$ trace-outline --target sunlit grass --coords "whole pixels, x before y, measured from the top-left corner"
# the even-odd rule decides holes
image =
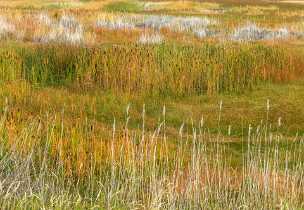
[[[140,94],[147,92],[153,95],[171,95],[179,96],[201,94],[213,95],[218,93],[231,92],[241,93],[243,91],[252,89],[257,85],[266,82],[282,82],[291,80],[302,72],[294,65],[303,65],[297,55],[282,49],[278,46],[267,47],[262,45],[250,44],[235,45],[227,43],[228,44],[216,45],[206,44],[202,46],[183,46],[162,44],[158,45],[135,45],[107,46],[92,48],[87,48],[68,46],[53,45],[48,46],[44,45],[19,47],[10,46],[3,48],[0,62],[1,74],[1,79],[5,81],[9,80],[26,79],[34,84],[47,85],[75,85],[86,88],[99,88],[103,90],[120,91],[131,94],[135,93]]]
[[[138,130],[129,130],[130,108],[125,108],[125,121],[117,121],[113,119],[112,128],[100,130],[95,122],[89,119],[83,120],[77,120],[74,125],[65,121],[66,109],[63,108],[61,114],[57,115],[41,114],[31,119],[22,121],[16,116],[10,114],[10,103],[8,99],[4,105],[4,110],[1,123],[1,157],[3,169],[0,173],[5,178],[1,192],[4,197],[1,201],[3,206],[10,208],[15,208],[22,202],[27,206],[34,208],[57,206],[61,208],[90,207],[107,208],[112,207],[123,208],[134,208],[139,207],[168,209],[173,208],[182,209],[187,208],[194,209],[209,206],[215,209],[219,209],[228,207],[235,208],[245,205],[254,208],[271,208],[278,207],[303,208],[303,169],[302,160],[303,139],[299,138],[289,139],[281,135],[279,131],[281,125],[272,125],[276,130],[270,131],[271,125],[267,119],[256,126],[249,125],[245,127],[244,136],[241,142],[235,143],[230,143],[230,137],[225,137],[220,129],[216,135],[210,135],[209,130],[204,121],[194,121],[189,125],[182,125],[179,129],[178,136],[173,140],[167,132],[166,108],[159,114],[160,120],[155,126],[155,130],[149,131],[145,130],[145,105],[142,111],[142,121],[139,125]],[[218,106],[219,117],[223,107]],[[77,195],[77,202],[71,197]],[[270,111],[266,105],[266,114]],[[18,121],[18,127],[13,125]],[[222,123],[218,117],[218,124]]]
[[[2,0],[0,4],[0,209],[300,209],[304,208],[304,176],[303,169],[304,129],[303,41],[304,35],[303,8],[298,5],[275,2],[222,0],[210,2],[178,1],[88,0],[74,1],[12,1]]]

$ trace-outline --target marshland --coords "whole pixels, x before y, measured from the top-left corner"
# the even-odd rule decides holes
[[[20,0],[16,1],[0,0],[0,199],[1,209],[304,209],[304,199],[304,1],[266,1],[260,0],[246,1],[224,0],[196,1],[83,0],[57,1]]]

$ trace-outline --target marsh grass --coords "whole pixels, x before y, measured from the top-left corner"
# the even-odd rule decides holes
[[[56,43],[76,45],[89,44],[97,46],[104,42],[113,43],[128,43],[131,39],[135,44],[137,40],[136,32],[161,32],[165,38],[170,37],[167,42],[172,41],[179,41],[184,44],[189,43],[196,44],[195,37],[206,40],[212,38],[218,41],[227,40],[257,41],[262,40],[275,41],[279,42],[297,40],[302,40],[303,36],[303,25],[301,20],[295,20],[288,23],[281,21],[281,23],[260,23],[262,21],[246,19],[253,24],[246,26],[245,20],[232,21],[231,18],[213,16],[166,14],[141,14],[121,12],[117,13],[103,12],[94,12],[91,14],[86,14],[80,11],[72,10],[54,10],[41,11],[43,10],[17,11],[4,10],[1,15],[0,34],[0,39],[8,41],[16,41],[32,43]],[[109,30],[114,31],[121,36],[117,39],[110,35],[105,35],[98,32],[100,30]],[[67,21],[74,22],[73,24],[68,26],[63,23]],[[125,31],[129,33],[128,37],[124,36]],[[176,34],[176,36],[171,35]]]
[[[270,124],[266,121],[255,127],[248,125],[241,142],[233,143],[219,131],[217,135],[210,135],[203,122],[194,122],[189,126],[182,125],[179,129],[179,136],[173,141],[166,131],[166,107],[159,115],[161,120],[152,131],[145,131],[145,106],[143,106],[142,121],[138,130],[131,130],[128,125],[130,120],[129,107],[125,108],[125,122],[119,122],[113,119],[112,128],[101,132],[96,130],[94,122],[90,120],[80,121],[74,125],[64,123],[64,109],[59,117],[43,114],[29,121],[13,125],[19,120],[10,116],[9,100],[4,103],[0,127],[1,144],[0,148],[1,162],[0,176],[2,177],[0,202],[3,208],[30,208],[34,209],[45,208],[58,208],[62,209],[79,208],[106,208],[185,209],[203,209],[207,207],[215,209],[233,209],[237,208],[260,209],[285,208],[303,208],[303,187],[304,183],[303,164],[303,141],[301,137],[289,139],[281,135],[278,128],[275,132],[269,131]]]
[[[72,1],[61,3],[30,1],[4,1],[0,2],[0,40],[0,168],[0,209],[304,209],[303,107],[303,50],[301,46],[303,26],[303,12],[300,7],[254,1],[237,3],[224,0],[219,3],[180,1],[142,3],[137,1]],[[258,24],[253,27],[242,28],[247,22]],[[235,34],[242,42],[235,42],[230,39]],[[150,14],[142,15],[143,10]]]
[[[221,45],[206,44],[199,47],[162,44],[158,45],[127,45],[107,46],[86,48],[74,46],[46,45],[37,45],[22,47],[7,46],[1,49],[0,67],[2,72],[1,80],[25,79],[35,84],[46,85],[75,85],[85,88],[95,87],[104,90],[122,91],[131,94],[149,93],[153,95],[177,95],[175,96],[206,94],[211,95],[226,92],[240,92],[254,88],[256,85],[267,82],[278,82],[289,81],[301,73],[296,64],[301,65],[301,61],[291,52],[284,50],[278,46],[269,47],[255,44],[235,45],[229,43]]]

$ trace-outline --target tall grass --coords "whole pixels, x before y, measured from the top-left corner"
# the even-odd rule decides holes
[[[278,83],[298,79],[303,73],[302,51],[296,47],[285,48],[286,43],[297,41],[303,37],[300,11],[281,11],[280,7],[257,6],[235,7],[216,4],[183,2],[151,3],[145,4],[137,1],[105,2],[104,10],[112,13],[100,13],[100,2],[91,1],[89,8],[84,3],[44,4],[41,8],[55,7],[45,13],[34,9],[41,3],[33,3],[33,8],[5,8],[12,4],[20,7],[20,3],[1,3],[4,17],[0,17],[0,70],[1,98],[9,98],[0,102],[0,209],[304,209],[304,140],[302,136],[292,135],[293,131],[301,133],[301,115],[289,117],[298,112],[295,104],[301,104],[300,100],[291,104],[287,103],[303,95],[296,94],[280,103],[290,107],[283,110],[284,114],[273,124],[276,115],[270,114],[270,104],[268,99],[265,113],[259,108],[261,102],[254,100],[246,101],[259,107],[252,112],[255,116],[251,126],[246,124],[252,116],[231,104],[227,114],[221,101],[218,109],[208,109],[212,114],[199,120],[197,107],[209,99],[197,95],[214,95],[224,93],[243,93],[265,83]],[[158,104],[167,102],[161,96],[167,96],[166,100],[182,99],[179,109],[183,114],[164,106],[161,113],[157,113]],[[135,112],[128,106],[122,114],[121,107],[133,98],[138,98],[135,104]],[[144,105],[141,114],[138,106],[153,101],[153,111]],[[87,9],[56,10],[76,6]],[[243,27],[245,20],[258,23]],[[150,15],[124,13],[139,13],[145,10],[150,11]],[[256,119],[263,114],[267,117],[258,123]],[[285,91],[301,91],[296,86]],[[179,123],[186,114],[188,118],[178,127]],[[191,95],[201,99],[190,101]],[[75,90],[76,95],[66,97]],[[189,108],[197,103],[196,110]]]
[[[258,84],[271,81],[275,82],[288,81],[298,76],[301,70],[297,65],[301,63],[299,57],[293,53],[278,46],[267,46],[256,44],[245,44],[241,45],[231,44],[205,44],[201,46],[184,46],[164,44],[158,45],[131,45],[124,45],[93,47],[89,48],[53,45],[35,45],[20,47],[7,45],[1,49],[0,58],[1,80],[25,79],[35,84],[46,85],[75,85],[86,88],[94,87],[106,90],[111,90],[133,94],[172,95],[178,96],[200,94],[215,94],[225,92],[241,92],[252,89]]]
[[[133,209],[137,208],[150,209],[274,209],[299,209],[304,207],[303,192],[304,183],[303,162],[304,158],[301,152],[304,148],[303,138],[295,138],[290,140],[279,133],[280,125],[271,125],[277,127],[277,131],[269,132],[270,124],[267,120],[254,128],[249,125],[240,142],[232,142],[219,131],[217,135],[210,135],[203,122],[194,122],[188,127],[181,125],[178,138],[172,139],[166,133],[166,109],[160,116],[160,121],[151,132],[145,130],[145,110],[143,109],[142,117],[143,121],[139,130],[129,130],[128,125],[130,119],[128,107],[125,114],[126,118],[125,123],[113,121],[112,129],[100,131],[91,120],[80,121],[73,125],[65,123],[64,110],[60,116],[41,115],[33,120],[15,124],[19,117],[12,117],[7,101],[3,111],[0,127],[0,154],[1,160],[0,175],[1,179],[0,202],[3,209],[23,209],[58,208],[63,209],[80,208]]]

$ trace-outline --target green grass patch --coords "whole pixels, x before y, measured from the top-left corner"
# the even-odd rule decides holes
[[[104,7],[104,10],[108,12],[125,12],[134,13],[142,11],[143,7],[141,3],[136,1],[121,1],[117,2],[112,2],[108,4]]]

